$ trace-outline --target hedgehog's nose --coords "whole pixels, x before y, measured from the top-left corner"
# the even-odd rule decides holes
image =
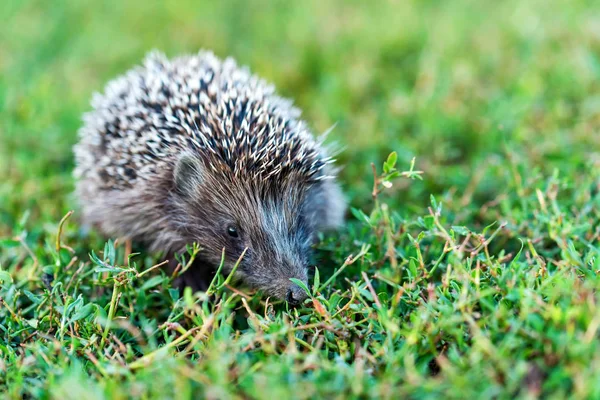
[[[290,305],[295,306],[300,304],[307,298],[307,294],[306,293],[302,288],[295,284],[292,284],[287,291],[286,300]]]

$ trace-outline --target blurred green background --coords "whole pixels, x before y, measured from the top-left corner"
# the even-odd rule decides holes
[[[149,50],[156,48],[171,56],[209,48],[222,57],[231,56],[274,84],[283,95],[293,98],[316,133],[337,124],[330,138],[344,148],[338,159],[344,167],[341,179],[354,205],[360,205],[369,199],[370,161],[380,162],[392,149],[398,152],[400,165],[406,165],[416,155],[418,168],[425,171],[426,182],[395,194],[398,203],[422,208],[430,194],[462,189],[482,169],[475,195],[484,202],[497,193],[496,183],[484,176],[508,154],[526,159],[529,167],[572,169],[583,171],[586,160],[597,156],[600,120],[600,35],[599,8],[596,1],[400,1],[204,2],[112,1],[7,1],[0,8],[0,211],[0,227],[12,224],[26,209],[56,220],[72,207],[70,174],[73,166],[71,147],[93,92],[102,90],[107,81],[139,63]]]

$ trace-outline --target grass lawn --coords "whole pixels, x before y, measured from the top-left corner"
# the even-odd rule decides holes
[[[0,391],[8,398],[339,398],[565,398],[600,398],[600,9],[596,1],[319,1],[195,2],[6,0],[0,8]],[[137,63],[154,47],[173,56],[207,47],[222,57],[231,55],[295,100],[316,133],[336,125],[329,138],[340,146],[341,182],[352,207],[341,233],[325,236],[318,245],[311,300],[295,310],[226,283],[223,276],[214,284],[212,302],[205,294],[179,293],[159,267],[161,256],[142,250],[127,259],[124,244],[81,229],[73,192],[73,143],[92,94]]]

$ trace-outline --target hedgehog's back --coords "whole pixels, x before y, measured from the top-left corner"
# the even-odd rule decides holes
[[[312,179],[321,179],[321,171],[327,161],[318,144],[298,119],[299,113],[288,100],[277,97],[273,87],[250,73],[246,68],[240,67],[230,58],[222,62],[209,52],[176,58],[170,61],[163,55],[155,52],[148,56],[143,65],[112,81],[106,86],[104,94],[95,94],[92,102],[93,110],[84,116],[84,125],[79,132],[80,143],[75,146],[76,164],[75,175],[84,182],[87,191],[132,188],[140,181],[148,181],[173,165],[178,155],[184,151],[193,151],[203,154],[220,167],[229,168],[236,174],[249,174],[249,179],[265,179],[292,170],[303,174]]]

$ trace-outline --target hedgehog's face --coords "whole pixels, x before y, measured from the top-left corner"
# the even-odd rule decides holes
[[[306,298],[304,291],[289,279],[296,278],[307,285],[312,229],[307,225],[301,212],[289,212],[284,201],[278,196],[264,198],[262,202],[249,202],[241,196],[233,201],[241,207],[220,213],[218,224],[221,230],[218,241],[221,248],[226,248],[227,270],[240,261],[235,275],[245,283],[264,292],[268,295],[283,299],[293,304],[298,304]]]
[[[181,229],[189,234],[187,240],[198,242],[201,248],[201,258],[215,268],[220,264],[223,249],[225,249],[225,272],[230,271],[239,259],[236,276],[250,286],[261,290],[268,294],[296,305],[306,299],[304,291],[289,279],[296,278],[307,285],[311,243],[315,235],[314,218],[311,214],[310,205],[306,200],[310,186],[297,179],[288,179],[276,182],[260,183],[244,181],[210,171],[195,158],[181,157],[175,171],[175,186],[178,194],[183,201],[186,215],[181,218],[189,218]]]

